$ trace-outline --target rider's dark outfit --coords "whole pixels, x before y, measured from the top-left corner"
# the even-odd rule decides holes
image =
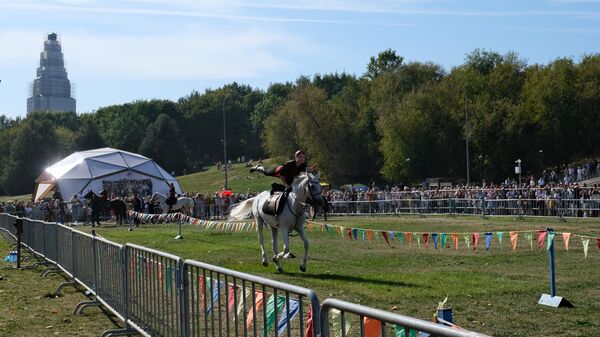
[[[177,203],[177,201],[175,189],[174,184],[170,183],[169,184],[168,183],[169,187],[168,197],[166,201],[167,205],[171,206]]]
[[[252,169],[251,168],[251,172],[257,171],[262,173],[267,176],[270,176],[283,178],[287,186],[282,187],[282,185],[274,183],[272,185],[273,191],[282,190],[286,188],[290,188],[293,181],[296,176],[303,172],[306,172],[307,168],[306,162],[297,167],[295,160],[290,160],[284,164],[273,169],[267,169],[261,166],[257,166]]]

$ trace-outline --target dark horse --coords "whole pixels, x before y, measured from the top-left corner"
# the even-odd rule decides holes
[[[320,207],[319,206],[311,205],[311,211],[312,215],[311,220],[315,220],[316,217],[318,212],[319,208],[323,210],[324,221],[327,221],[327,214],[329,211],[329,203],[327,200],[327,198],[323,198],[324,202],[323,203]]]
[[[88,203],[92,211],[91,216],[92,228],[96,224],[100,227],[99,216],[101,212],[107,212],[112,211],[115,215],[117,224],[122,225],[123,219],[126,219],[126,205],[124,201],[116,199],[114,200],[104,200],[97,196],[94,192],[90,190],[84,197],[90,203]]]

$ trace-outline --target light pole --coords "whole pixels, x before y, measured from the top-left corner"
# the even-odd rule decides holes
[[[227,157],[226,136],[226,120],[225,107],[225,103],[229,95],[229,93],[228,93],[224,96],[223,101],[222,107],[223,121],[223,136],[224,158],[224,166],[225,180],[224,187],[226,191],[228,188],[228,166]]]
[[[467,104],[466,93],[465,96],[465,133],[466,153],[466,185],[469,186],[470,184],[470,171],[469,154],[469,150],[468,129],[468,113]]]
[[[516,172],[519,176],[519,188],[521,185],[521,163],[522,163],[521,159],[518,159],[514,162],[518,165],[515,168],[515,174]]]

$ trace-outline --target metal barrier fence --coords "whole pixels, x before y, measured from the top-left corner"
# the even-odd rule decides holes
[[[281,336],[305,336],[306,324],[304,317],[310,310],[312,317],[319,317],[319,302],[316,295],[312,290],[207,264],[187,259],[184,264],[184,277],[187,288],[185,301],[187,317],[186,336],[265,336],[270,335]],[[314,318],[307,328],[316,331],[320,331],[318,319]],[[294,320],[297,315],[298,319]]]
[[[476,199],[461,199],[452,198],[448,199],[404,199],[361,201],[331,201],[328,214],[335,215],[363,215],[378,214],[387,215],[410,214],[456,214],[520,216],[518,215],[538,216],[596,217],[600,217],[600,199]]]
[[[133,244],[122,245],[57,224],[23,219],[23,233],[21,237],[24,246],[69,276],[73,280],[59,285],[57,292],[66,284],[83,286],[96,298],[92,301],[82,301],[75,310],[76,314],[88,305],[103,305],[125,323],[125,328],[105,331],[102,336],[128,335],[138,332],[146,336],[272,336],[329,337],[329,314],[333,309],[341,310],[342,328],[346,322],[345,313],[360,315],[359,330],[364,337],[363,317],[369,317],[380,322],[381,336],[387,336],[393,324],[414,330],[433,333],[437,336],[484,336],[472,332],[449,329],[437,324],[332,299],[325,300],[322,306],[313,290],[235,271],[192,260],[183,261],[180,257]],[[16,231],[13,225],[17,218],[6,214],[0,214],[0,228],[15,238]]]
[[[326,299],[322,304],[320,317],[322,337],[330,337],[330,326],[338,328],[338,336],[347,337],[350,325],[354,325],[356,330],[358,330],[361,337],[368,336],[416,336],[416,332],[424,332],[433,336],[446,337],[482,337],[485,335],[465,330],[461,330],[410,317],[400,315],[364,306],[334,299]],[[339,321],[331,319],[331,315],[334,310],[339,317]],[[347,317],[349,313],[351,317]]]

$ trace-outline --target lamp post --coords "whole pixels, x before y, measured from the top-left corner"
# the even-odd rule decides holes
[[[225,103],[229,95],[229,93],[227,93],[223,99],[222,109],[223,119],[223,136],[224,158],[224,168],[225,178],[224,187],[227,191],[228,187],[228,166],[227,157],[226,136],[226,120],[225,107]]]
[[[468,113],[467,104],[466,93],[465,95],[465,108],[464,106],[465,112],[465,133],[466,153],[466,185],[469,186],[470,184],[470,171],[469,154],[469,150],[468,129]]]
[[[521,185],[521,171],[522,173],[521,167],[521,163],[522,163],[521,159],[518,159],[514,162],[518,165],[515,168],[515,173],[517,173],[519,177],[519,188]]]

